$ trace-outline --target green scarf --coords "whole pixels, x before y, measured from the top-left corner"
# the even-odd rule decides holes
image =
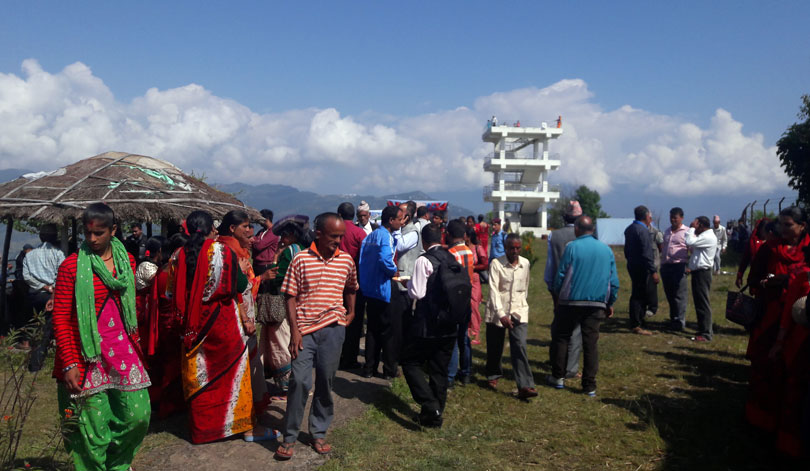
[[[108,289],[120,292],[123,317],[126,331],[132,333],[137,330],[137,320],[135,304],[135,292],[134,275],[126,249],[119,239],[112,237],[111,242],[112,254],[115,270],[117,277],[113,277],[100,257],[91,251],[87,243],[83,243],[78,253],[75,286],[75,293],[79,332],[82,346],[83,357],[88,361],[92,362],[99,361],[101,356],[100,336],[97,325],[97,314],[95,304],[95,292],[93,274],[97,275],[102,282]]]

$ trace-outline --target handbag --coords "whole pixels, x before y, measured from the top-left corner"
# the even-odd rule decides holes
[[[747,328],[751,327],[757,320],[759,315],[759,304],[756,299],[744,293],[748,287],[747,283],[739,292],[730,291],[727,293],[726,314],[726,319],[737,324]]]
[[[263,324],[274,324],[281,323],[286,317],[286,310],[284,298],[283,294],[259,293],[257,296],[256,306],[257,316],[257,321]]]

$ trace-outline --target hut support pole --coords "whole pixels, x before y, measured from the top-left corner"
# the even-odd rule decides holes
[[[167,219],[161,219],[161,236],[166,237],[168,237],[169,223],[170,221]]]
[[[65,255],[69,253],[68,245],[69,241],[68,226],[67,221],[60,226],[61,249]]]
[[[147,239],[152,237],[153,235],[153,229],[152,224],[151,222],[147,222],[146,225],[146,233]]]
[[[7,269],[11,238],[13,230],[13,218],[9,215],[6,219],[6,232],[4,240],[2,256],[2,261],[0,269],[0,287],[2,288],[0,291],[0,320],[5,321],[7,318],[7,303],[6,286],[8,277],[8,273]]]

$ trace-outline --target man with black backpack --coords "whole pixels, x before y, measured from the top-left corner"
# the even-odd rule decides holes
[[[421,409],[415,420],[425,427],[441,427],[443,420],[442,416],[447,396],[448,367],[460,324],[468,322],[471,310],[470,302],[471,286],[466,270],[455,259],[453,255],[441,246],[441,228],[434,225],[428,225],[422,229],[422,242],[427,251],[415,261],[412,278],[408,283],[408,295],[417,302],[412,315],[403,320],[404,328],[404,342],[400,363],[413,397]],[[429,382],[426,382],[422,367],[427,362]]]

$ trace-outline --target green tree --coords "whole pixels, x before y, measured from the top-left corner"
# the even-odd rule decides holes
[[[789,183],[790,187],[798,191],[800,202],[810,203],[810,95],[806,94],[802,96],[802,103],[798,117],[802,122],[795,123],[788,128],[777,142],[777,154],[786,173],[790,178]]]
[[[610,216],[602,210],[600,202],[601,197],[597,191],[589,189],[586,185],[582,185],[575,190],[574,198],[579,202],[584,214],[590,216],[594,219],[605,218],[609,218]]]
[[[575,200],[579,202],[584,214],[590,216],[595,219],[602,218],[609,218],[610,216],[601,209],[600,196],[596,190],[590,190],[586,185],[582,185],[572,192],[570,190],[561,192],[560,198],[549,208],[548,227],[554,229],[565,226],[563,215],[570,200]]]

